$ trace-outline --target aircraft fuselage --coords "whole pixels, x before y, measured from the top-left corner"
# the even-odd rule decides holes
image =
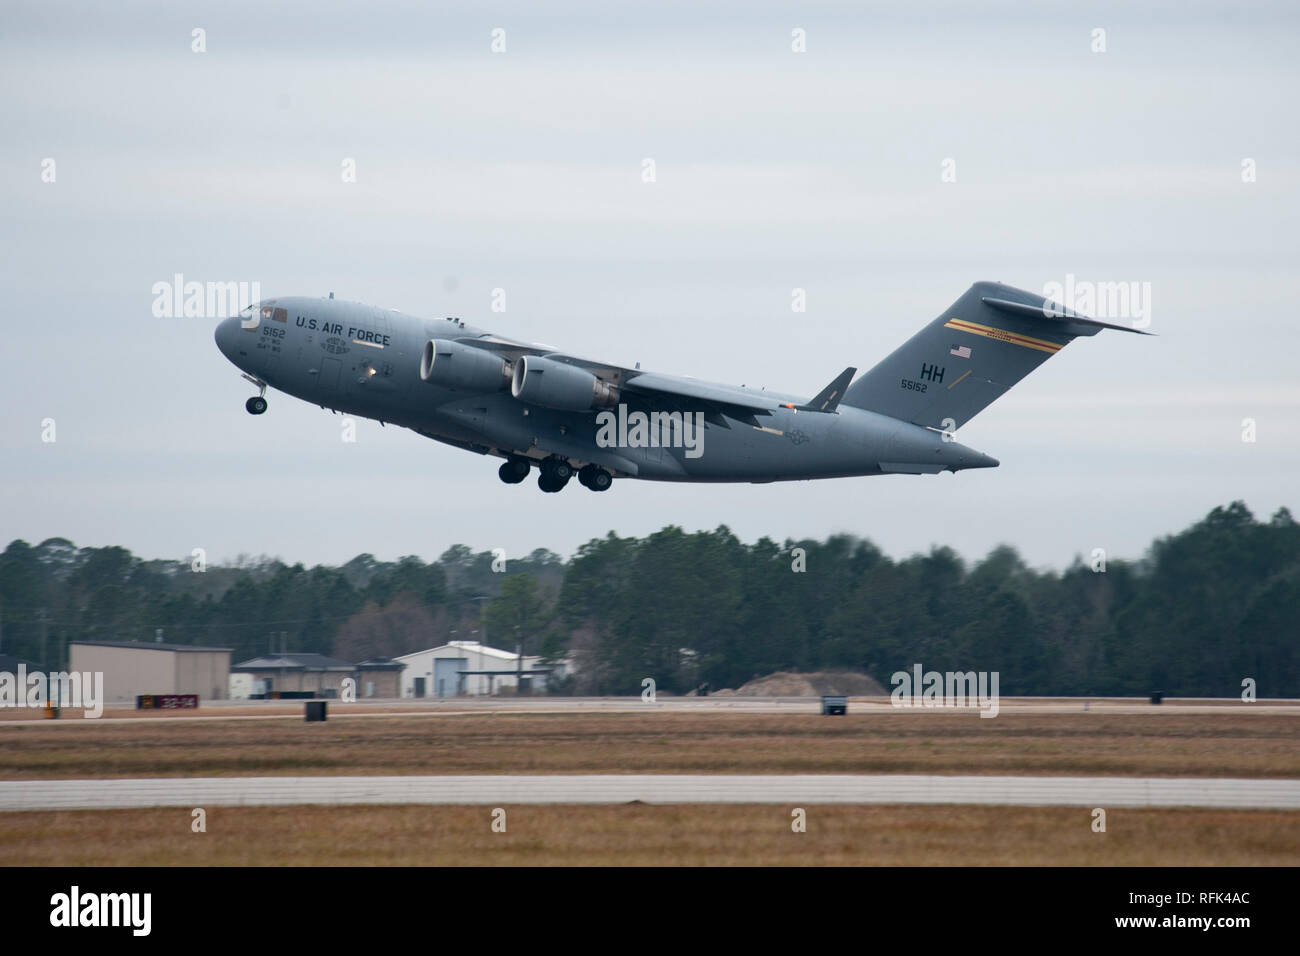
[[[694,403],[676,395],[626,394],[611,408],[571,411],[531,404],[514,397],[507,381],[488,390],[446,387],[421,379],[421,355],[430,339],[469,342],[482,338],[498,341],[491,333],[452,319],[432,320],[335,299],[288,297],[265,301],[219,324],[215,337],[222,353],[256,382],[325,408],[401,426],[463,449],[507,458],[566,459],[574,469],[590,462],[616,476],[669,481],[753,482],[872,475],[893,471],[925,473],[996,465],[996,461],[959,444],[938,431],[844,404],[829,413],[793,408],[805,399],[763,390],[715,386],[763,408],[754,415],[729,413],[716,405]]]

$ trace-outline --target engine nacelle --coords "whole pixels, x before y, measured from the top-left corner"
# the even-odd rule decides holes
[[[517,399],[532,404],[560,410],[583,411],[616,404],[619,399],[618,390],[586,370],[542,357],[524,356],[515,365],[511,387],[512,395]]]
[[[487,391],[505,388],[511,381],[511,365],[498,354],[449,340],[429,339],[423,350],[420,367],[420,375],[423,380],[437,386],[478,391]]]

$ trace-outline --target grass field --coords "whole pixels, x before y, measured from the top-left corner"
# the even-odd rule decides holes
[[[905,773],[1300,777],[1297,716],[1224,709],[1222,713],[1032,714],[1005,712],[992,721],[968,712],[879,712],[827,719],[819,715],[707,712],[407,715],[307,724],[298,720],[165,720],[0,723],[0,779],[161,776],[611,773]],[[1296,865],[1300,860],[1300,812],[1180,809],[1110,810],[1105,833],[1094,833],[1088,809],[962,806],[807,806],[807,833],[791,832],[791,807],[754,805],[510,806],[505,834],[491,831],[489,806],[211,808],[205,833],[192,833],[190,809],[0,812],[0,860],[9,865],[512,864],[987,865]]]
[[[1005,713],[990,721],[972,713],[890,713],[842,716],[705,713],[480,714],[447,716],[399,716],[308,724],[297,721],[148,721],[102,724],[87,720],[64,725],[0,723],[0,780],[148,776],[469,774],[482,773],[904,773],[1300,777],[1299,720],[1294,716],[1259,715],[1237,710],[1190,716],[1154,710],[1141,715]]]
[[[490,807],[321,807],[219,808],[208,811],[205,833],[192,833],[189,809],[0,813],[0,858],[7,865],[707,865],[1295,865],[1300,858],[1300,813],[1175,809],[1110,811],[1106,833],[1093,833],[1087,809],[981,807],[818,806],[806,808],[806,833],[792,832],[791,807],[746,805],[626,806],[524,806],[507,809],[506,833],[492,832]]]

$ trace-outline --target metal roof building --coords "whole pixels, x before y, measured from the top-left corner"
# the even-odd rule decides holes
[[[104,697],[106,702],[133,701],[138,695],[197,694],[201,700],[227,699],[232,649],[155,642],[73,641],[69,643],[70,671],[102,672],[104,676]]]
[[[395,698],[401,696],[400,685],[401,676],[406,664],[387,658],[379,657],[360,662],[356,666],[359,675],[357,693],[359,698]]]
[[[516,653],[487,646],[475,641],[453,641],[448,644],[400,656],[393,659],[406,665],[401,678],[401,697],[430,697],[473,696],[490,694],[498,690],[516,691],[516,673],[519,663]],[[540,657],[523,656],[522,669],[533,690],[544,691],[546,673],[540,666]]]
[[[327,696],[336,696],[345,678],[356,678],[357,665],[316,653],[278,653],[246,660],[230,668],[231,674],[247,674],[261,684],[262,693],[272,694],[279,691],[314,692]]]

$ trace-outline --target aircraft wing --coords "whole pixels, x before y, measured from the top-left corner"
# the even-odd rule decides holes
[[[769,414],[779,406],[807,411],[833,412],[856,369],[848,368],[809,403],[793,404],[791,396],[702,381],[687,377],[670,375],[598,362],[558,351],[541,344],[522,342],[491,334],[456,339],[461,343],[495,351],[513,360],[525,355],[536,355],[585,369],[627,393],[668,401],[678,409],[703,411],[711,423],[729,428],[722,415],[757,426],[757,415]]]
[[[739,388],[703,382],[687,378],[656,373],[633,370],[623,382],[623,390],[657,396],[666,395],[689,401],[747,409],[752,411],[769,412],[780,405],[778,397]]]
[[[681,407],[715,411],[740,410],[745,420],[757,413],[769,412],[781,404],[781,397],[771,393],[758,393],[737,387],[702,382],[690,378],[643,371],[596,361],[557,351],[548,346],[522,342],[490,334],[481,336],[457,338],[461,343],[497,352],[513,360],[525,355],[536,355],[585,369],[626,392],[638,393],[648,397],[662,397],[671,399]]]

